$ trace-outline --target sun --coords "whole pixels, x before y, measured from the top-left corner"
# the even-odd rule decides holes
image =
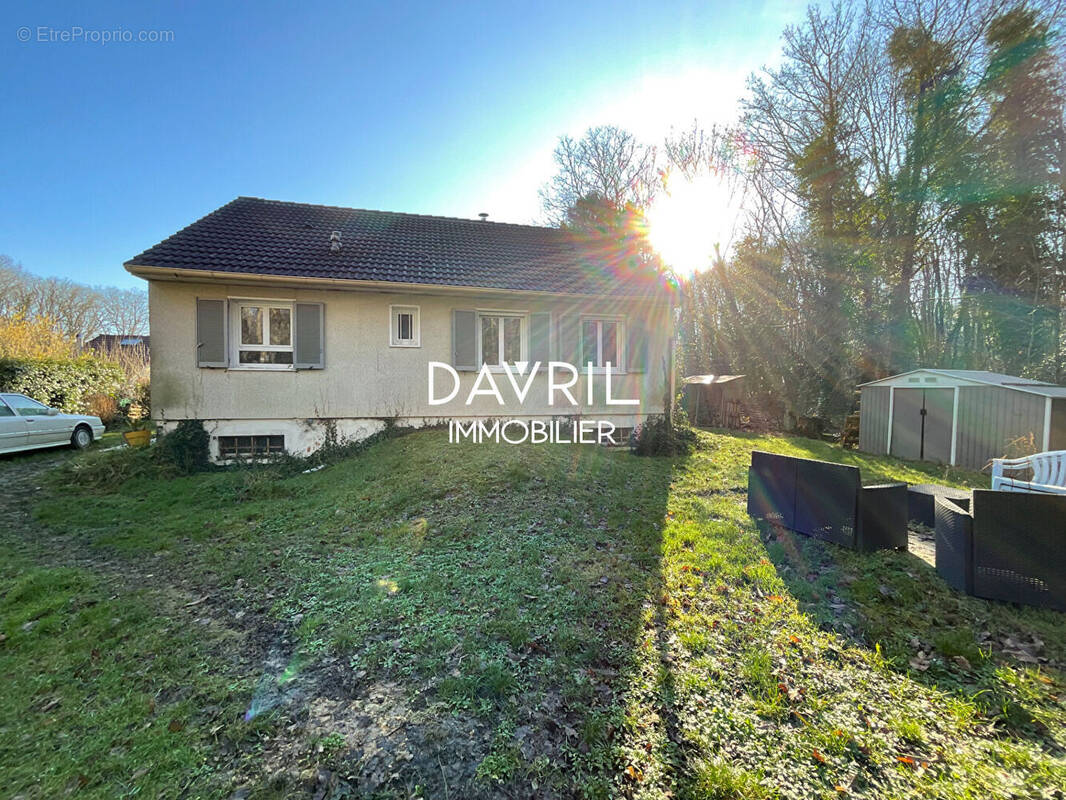
[[[671,175],[664,190],[653,201],[646,213],[650,242],[666,264],[682,277],[687,277],[710,266],[717,247],[724,258],[732,244],[740,225],[743,198],[740,190],[720,175],[712,173],[689,178],[680,174]]]

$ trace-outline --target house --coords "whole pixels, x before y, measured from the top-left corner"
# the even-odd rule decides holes
[[[992,458],[1004,456],[1008,450],[1035,452],[1066,449],[1066,388],[1019,377],[977,370],[918,369],[861,385],[859,449],[876,454],[890,454],[899,458],[929,460],[974,469],[983,469]]]
[[[382,429],[388,421],[417,426],[450,420],[595,418],[625,429],[664,409],[673,289],[661,275],[607,245],[552,228],[293,203],[241,196],[127,262],[126,269],[148,281],[152,345],[152,413],[164,433],[182,419],[204,420],[216,459],[282,450],[300,454],[312,451],[334,434],[343,439],[360,439]],[[577,365],[570,391],[577,404],[556,389],[563,379],[548,368],[553,361]],[[435,362],[438,382],[456,382],[454,397],[430,396],[429,377]],[[529,388],[520,402],[514,389]]]
[[[150,352],[150,337],[146,335],[132,334],[99,334],[85,342],[84,349],[107,354],[123,351],[136,351],[143,352],[145,359],[148,359]]]

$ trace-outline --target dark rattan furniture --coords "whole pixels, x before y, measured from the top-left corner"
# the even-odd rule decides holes
[[[970,491],[962,490],[934,484],[920,484],[908,486],[908,510],[909,520],[931,528],[935,528],[935,498],[942,497],[953,501],[958,505],[968,510],[970,502]]]
[[[907,505],[906,484],[901,483],[862,487],[860,471],[856,467],[753,450],[748,485],[748,513],[755,519],[788,528],[796,532],[862,551],[907,547]]]
[[[1066,611],[1066,496],[1019,492],[973,490],[972,511],[967,511],[946,498],[936,500],[936,561],[938,573],[950,584],[956,588],[979,597],[1057,609]]]
[[[969,498],[966,499],[965,506],[951,498],[944,496],[935,496],[935,561],[937,573],[952,587],[969,595],[973,595],[973,519],[969,511]]]
[[[973,490],[973,546],[974,594],[981,597],[1066,610],[1066,496],[984,490]]]

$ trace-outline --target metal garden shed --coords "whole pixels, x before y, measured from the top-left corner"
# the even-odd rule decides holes
[[[890,454],[899,458],[934,461],[980,470],[994,457],[1003,457],[1010,443],[1031,439],[1033,451],[1066,449],[1066,388],[1023,378],[983,371],[965,370],[918,369],[861,385],[859,449],[876,454]]]

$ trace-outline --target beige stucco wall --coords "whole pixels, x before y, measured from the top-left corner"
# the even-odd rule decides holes
[[[158,422],[190,418],[230,421],[243,432],[256,428],[239,421],[395,418],[402,421],[490,416],[531,417],[578,414],[630,424],[646,414],[662,412],[669,325],[668,305],[610,299],[596,301],[534,296],[475,293],[441,295],[251,286],[152,280],[149,287],[152,346],[152,412]],[[625,315],[644,318],[650,334],[648,372],[612,376],[612,393],[615,398],[640,398],[640,406],[609,406],[604,403],[604,376],[594,375],[597,403],[585,405],[587,376],[582,376],[573,392],[582,405],[576,409],[566,404],[547,405],[547,376],[539,373],[525,405],[518,404],[505,374],[496,376],[507,405],[500,406],[493,397],[478,397],[472,405],[464,404],[477,373],[460,373],[462,387],[456,399],[445,405],[429,406],[427,368],[429,361],[451,362],[453,308],[512,311],[552,311],[556,321],[561,313]],[[195,303],[197,298],[280,299],[325,303],[325,368],[321,370],[279,371],[198,368],[196,361]],[[389,347],[389,304],[420,306],[421,348]]]

